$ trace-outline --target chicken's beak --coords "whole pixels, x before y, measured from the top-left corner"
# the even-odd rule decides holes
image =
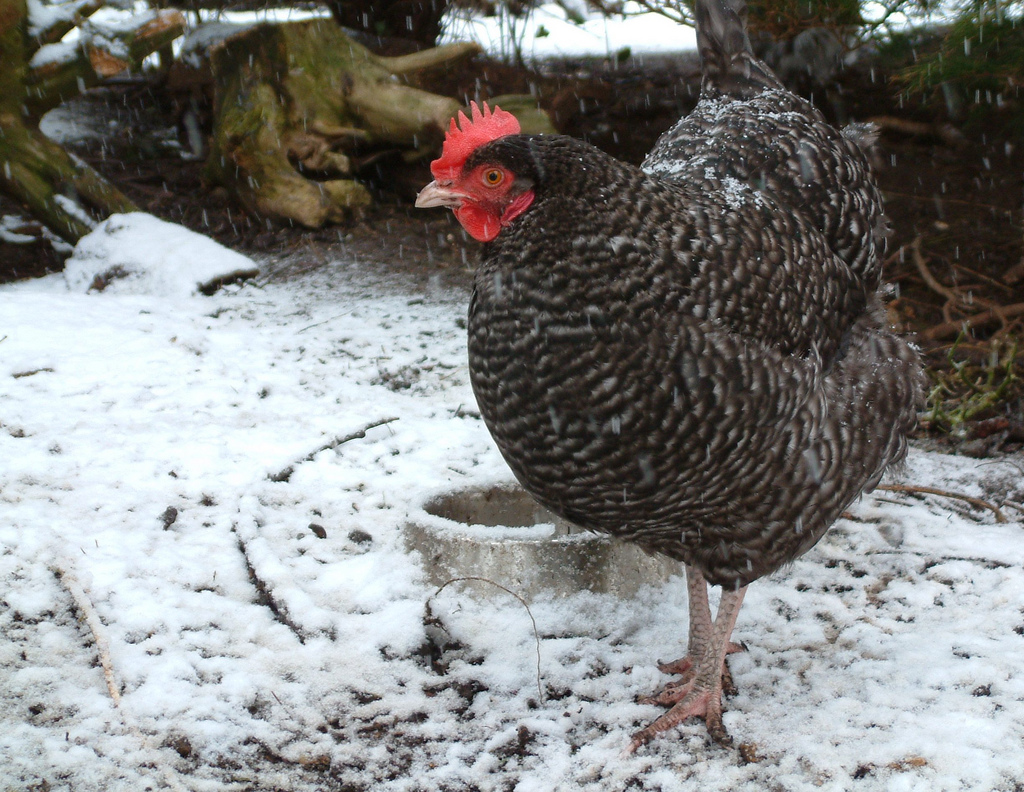
[[[426,208],[442,206],[457,208],[462,202],[464,196],[452,189],[451,185],[443,185],[436,180],[424,187],[419,193],[415,202],[415,208]]]

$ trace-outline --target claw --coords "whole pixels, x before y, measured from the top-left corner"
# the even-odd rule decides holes
[[[724,695],[731,698],[738,695],[738,689],[735,684],[733,677],[727,663],[724,663],[722,670],[722,690]]]
[[[696,674],[696,664],[690,654],[669,662],[658,661],[657,667],[662,673],[679,675],[683,678],[669,683],[660,690],[652,695],[641,699],[641,703],[666,706],[676,703],[684,697]],[[730,697],[735,696],[738,692],[727,664],[723,663],[721,675],[724,694]],[[746,651],[746,647],[739,643],[729,642],[725,650],[726,655],[739,652]]]
[[[701,689],[692,689],[667,712],[645,728],[633,734],[626,753],[630,754],[662,733],[672,728],[691,717],[700,717],[704,719],[710,736],[719,744],[725,746],[731,745],[732,741],[722,721],[722,709],[720,692]]]
[[[640,699],[640,703],[664,706],[672,706],[685,698],[693,688],[693,678],[670,683],[653,695]]]
[[[689,655],[688,655],[669,662],[657,661],[657,667],[660,672],[667,674],[676,674],[685,675],[693,670],[694,664]]]

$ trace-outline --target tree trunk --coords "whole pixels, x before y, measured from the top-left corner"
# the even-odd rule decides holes
[[[378,37],[404,39],[425,47],[434,46],[441,31],[442,18],[449,4],[449,0],[326,0],[326,4],[339,25]]]
[[[116,212],[138,211],[135,205],[91,168],[74,158],[42,134],[33,120],[25,115],[28,46],[26,31],[27,12],[25,0],[0,0],[0,61],[5,65],[0,71],[0,189],[24,205],[30,213],[71,244],[90,231],[96,220]]]
[[[477,45],[455,45],[419,54],[412,60],[379,58],[347,36],[330,19],[305,22],[258,25],[226,38],[209,51],[214,83],[213,141],[207,165],[207,177],[224,186],[248,208],[266,216],[314,227],[341,220],[347,210],[370,203],[369,191],[353,178],[353,156],[367,158],[385,150],[402,150],[409,159],[427,156],[435,151],[450,120],[460,108],[457,101],[401,84],[388,65],[400,71],[466,58],[479,52]]]

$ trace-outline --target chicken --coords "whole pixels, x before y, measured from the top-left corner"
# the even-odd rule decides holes
[[[652,699],[669,711],[632,737],[632,750],[690,717],[702,717],[715,740],[729,741],[722,720],[723,675],[733,629],[747,586],[809,550],[854,499],[875,486],[888,466],[903,458],[921,394],[919,358],[914,348],[885,328],[877,293],[887,225],[877,189],[854,137],[837,133],[808,104],[788,93],[750,53],[740,14],[721,0],[698,0],[696,7],[704,80],[699,106],[658,142],[641,170],[568,136],[523,136],[511,114],[484,106],[453,122],[417,207],[449,206],[468,233],[483,243],[468,315],[470,379],[484,420],[516,478],[541,504],[570,521],[681,561],[686,569],[690,614],[687,654],[661,669],[684,676]],[[712,622],[707,584],[723,587],[717,615]]]

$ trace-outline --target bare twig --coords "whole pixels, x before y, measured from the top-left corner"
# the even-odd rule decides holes
[[[425,605],[429,612],[430,602],[447,587],[452,584],[460,582],[473,581],[487,583],[496,587],[511,595],[522,604],[531,620],[535,639],[536,651],[536,677],[539,700],[542,704],[544,699],[541,680],[541,664],[540,641],[539,633],[535,619],[527,602],[516,592],[488,578],[477,576],[464,576],[450,579],[440,586],[428,599]]]
[[[909,245],[915,266],[927,286],[933,291],[946,299],[943,309],[944,322],[920,333],[924,340],[938,340],[959,334],[966,328],[998,320],[1005,329],[1009,323],[1009,319],[1019,314],[1024,314],[1024,303],[1002,306],[992,301],[978,297],[968,301],[960,289],[943,285],[929,269],[927,260],[921,252],[921,236],[919,235]],[[954,308],[961,311],[976,303],[985,308],[982,312],[960,319],[953,318],[952,313]]]
[[[260,577],[250,555],[248,545],[241,535],[235,530],[239,550],[242,554],[248,576],[255,590],[257,604],[267,607],[274,619],[289,629],[293,633],[300,644],[305,644],[306,637],[300,625],[292,619],[285,604],[279,601],[274,595],[270,585]]]
[[[277,473],[268,476],[269,480],[276,482],[288,482],[297,465],[314,460],[317,454],[323,451],[336,448],[352,440],[363,438],[368,430],[397,421],[399,417],[390,417],[372,422],[353,433],[336,438],[327,443],[320,446],[299,460],[289,465]]]
[[[40,373],[53,373],[54,369],[50,367],[42,367],[42,368],[17,372],[13,373],[11,376],[15,379],[23,378],[33,376]]]
[[[1014,289],[1010,286],[982,273],[958,263],[952,265],[957,269],[979,278],[986,282],[992,286],[1000,289],[1010,294],[1014,294]]]
[[[926,486],[893,484],[889,485],[879,485],[876,490],[895,492],[929,494],[950,498],[962,500],[972,505],[992,511],[998,523],[1006,523],[1007,519],[999,508],[986,500],[951,491]]]
[[[74,601],[75,605],[92,634],[109,694],[116,707],[120,708],[121,702],[120,691],[114,673],[108,645],[100,619],[77,577],[67,566],[56,566],[54,571]]]
[[[1005,212],[1009,217],[1012,213],[1003,207],[979,201],[964,199],[959,199],[944,195],[942,199],[943,204],[954,204],[984,209],[993,210],[999,212]],[[929,196],[919,195],[893,190],[886,189],[885,194],[887,198],[891,196],[913,201],[924,203],[934,203],[934,196]]]
[[[71,596],[76,608],[89,629],[99,658],[108,692],[124,725],[135,737],[144,749],[152,755],[155,764],[159,767],[168,786],[175,792],[186,792],[186,788],[181,782],[178,775],[149,744],[148,739],[129,718],[122,705],[122,699],[115,675],[108,642],[105,636],[104,627],[86,591],[73,571],[71,561],[53,566],[53,571]]]
[[[920,248],[921,240],[921,236],[919,235],[910,243],[910,248],[912,252],[912,257],[915,265],[925,282],[930,289],[951,302],[960,302],[961,297],[955,290],[940,283],[930,270]]]
[[[945,322],[928,329],[920,334],[923,339],[931,341],[955,337],[966,327],[972,327],[987,324],[997,319],[1005,324],[1006,320],[1013,317],[1024,315],[1024,303],[1017,303],[1009,305],[994,307],[963,319]]]

